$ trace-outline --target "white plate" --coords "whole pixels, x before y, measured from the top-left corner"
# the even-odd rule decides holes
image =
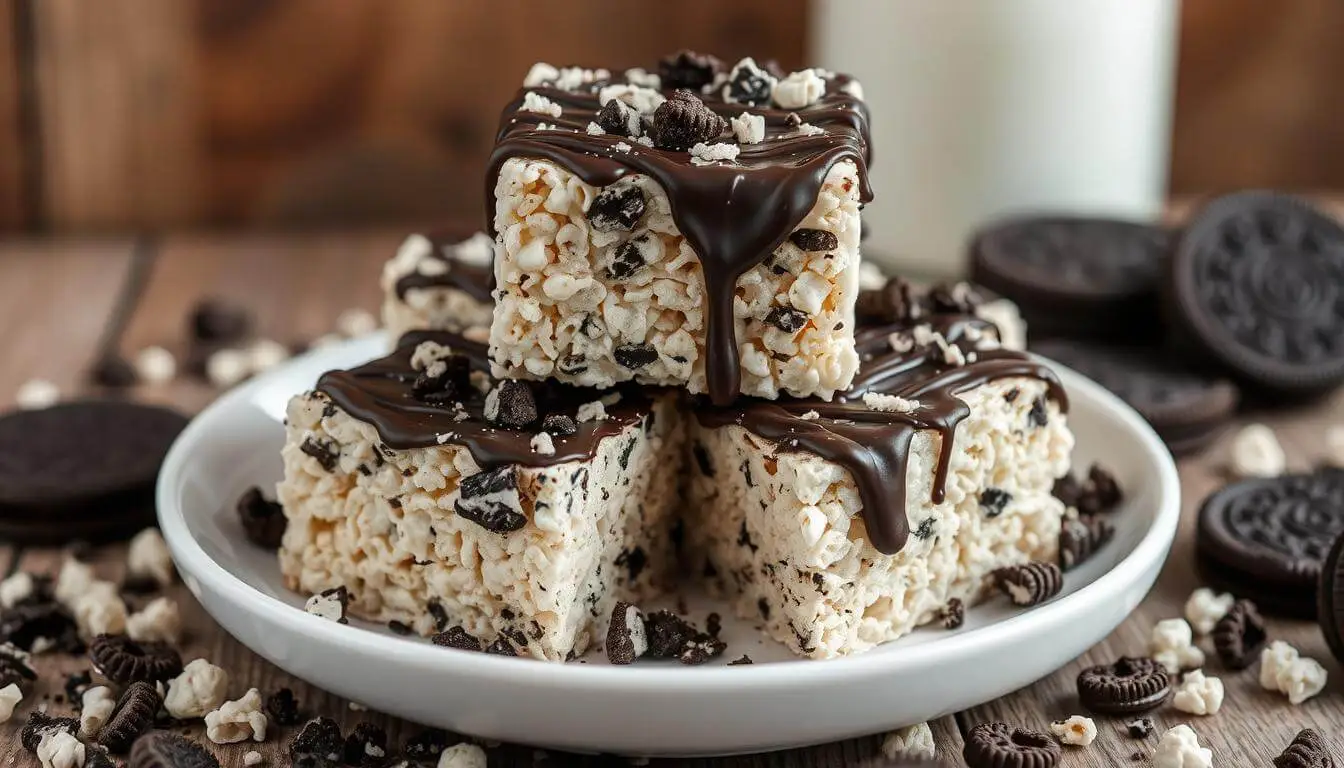
[[[1179,513],[1178,479],[1169,453],[1137,414],[1097,385],[1068,370],[1059,371],[1072,401],[1070,422],[1078,437],[1077,463],[1082,466],[1099,457],[1116,473],[1128,496],[1116,516],[1117,536],[1097,557],[1067,576],[1062,596],[1030,611],[1014,610],[1000,601],[970,610],[963,629],[928,629],[863,655],[828,661],[795,660],[779,645],[761,639],[749,623],[725,619],[726,660],[748,652],[757,663],[750,666],[710,665],[692,668],[659,662],[616,668],[591,653],[582,663],[554,664],[444,649],[358,621],[344,627],[304,613],[301,598],[283,588],[275,558],[245,541],[232,506],[247,486],[272,484],[279,476],[283,409],[290,395],[308,388],[324,370],[357,364],[378,355],[386,341],[373,336],[310,353],[225,395],[196,418],[175,444],[161,472],[157,496],[161,526],[187,586],[222,626],[243,643],[288,672],[373,709],[484,738],[561,749],[641,755],[707,755],[771,750],[858,736],[931,719],[996,698],[1049,674],[1104,638],[1140,603],[1159,573],[1176,532]],[[711,609],[732,613],[706,599],[695,599],[690,607],[698,621]]]

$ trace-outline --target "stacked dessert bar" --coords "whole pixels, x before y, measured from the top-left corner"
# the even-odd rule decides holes
[[[860,210],[867,199],[868,115],[856,80],[814,68],[790,73],[746,59],[731,66],[686,51],[663,60],[655,73],[535,66],[502,117],[487,181],[489,233],[460,242],[412,235],[384,270],[384,321],[398,342],[394,354],[350,371],[333,371],[290,403],[280,496],[289,520],[280,559],[289,585],[308,594],[345,586],[353,616],[402,624],[425,635],[457,627],[498,651],[560,661],[582,653],[602,636],[616,601],[641,601],[673,586],[678,572],[703,581],[801,656],[828,657],[863,651],[936,618],[950,603],[980,600],[995,568],[1055,557],[1064,509],[1050,489],[1070,468],[1065,396],[1052,372],[1000,343],[1004,335],[965,284],[923,291],[860,273]]]

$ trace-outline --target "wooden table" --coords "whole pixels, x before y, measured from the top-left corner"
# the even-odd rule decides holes
[[[154,343],[184,352],[186,313],[200,297],[214,294],[253,308],[262,334],[287,342],[314,338],[330,330],[339,312],[350,307],[378,308],[378,270],[400,240],[400,234],[347,235],[193,237],[15,242],[0,243],[0,384],[0,410],[10,405],[19,386],[30,377],[50,379],[68,395],[85,391],[86,372],[102,348],[118,348],[127,355]],[[1150,628],[1157,620],[1180,616],[1184,600],[1199,583],[1193,567],[1193,512],[1200,499],[1224,481],[1225,442],[1205,455],[1181,462],[1184,516],[1180,538],[1156,588],[1132,616],[1105,641],[1058,672],[1015,694],[932,723],[940,755],[952,765],[961,765],[962,734],[977,723],[996,719],[1044,730],[1049,722],[1079,712],[1073,679],[1082,667],[1145,651]],[[1169,708],[1155,714],[1159,730],[1191,720],[1205,745],[1211,747],[1220,766],[1267,766],[1301,727],[1314,726],[1344,755],[1344,672],[1332,658],[1314,624],[1274,620],[1271,632],[1326,664],[1332,679],[1325,693],[1297,708],[1259,688],[1253,671],[1221,675],[1228,692],[1222,712],[1210,718],[1188,718]],[[386,726],[395,744],[418,727],[373,712],[351,712],[347,702],[281,672],[225,635],[180,586],[173,590],[188,629],[183,658],[204,657],[229,671],[233,696],[253,685],[266,692],[291,685],[308,711],[337,718],[346,730],[365,718]],[[1275,427],[1295,468],[1305,469],[1324,459],[1323,432],[1333,420],[1344,421],[1344,398],[1250,417]],[[665,762],[685,766],[844,766],[871,762],[878,754],[876,737],[753,757]],[[1067,749],[1063,766],[1130,765],[1134,753],[1151,754],[1155,742],[1130,741],[1117,720],[1098,718],[1100,737],[1089,750]],[[202,383],[184,375],[168,386],[138,388],[134,396],[194,411],[207,404],[216,392]],[[492,766],[625,764],[625,760],[540,753],[530,748],[505,746],[490,750]],[[0,570],[55,571],[63,555],[55,550],[0,548]],[[58,694],[64,673],[88,667],[84,658],[39,657],[43,675],[38,694]],[[17,744],[18,725],[38,698],[30,696],[0,739],[0,764],[37,765]],[[119,546],[95,551],[100,576],[118,579],[124,558]],[[293,731],[288,729],[259,747],[272,767],[285,765],[284,747]],[[242,744],[214,748],[224,765],[237,766],[251,746]]]

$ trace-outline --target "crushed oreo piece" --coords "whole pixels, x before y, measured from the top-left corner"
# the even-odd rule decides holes
[[[387,735],[385,729],[366,721],[357,724],[345,740],[344,759],[346,765],[364,768],[374,768],[385,764],[388,756]]]
[[[265,498],[259,487],[252,486],[240,498],[236,507],[246,538],[254,544],[269,550],[274,550],[279,548],[287,526],[287,520],[279,503]]]
[[[613,354],[617,363],[623,367],[632,370],[640,369],[658,360],[659,354],[652,344],[642,343],[631,343],[618,346],[614,350]]]
[[[670,658],[676,656],[697,633],[693,626],[676,614],[666,610],[657,610],[646,615],[644,621],[649,655],[658,658]]]
[[[677,658],[683,665],[698,665],[706,663],[710,660],[723,654],[728,645],[723,641],[705,634],[697,634],[694,638],[688,641]]]
[[[648,650],[648,644],[645,626],[641,613],[637,607],[625,601],[618,601],[615,606],[611,615],[605,646],[608,659],[612,665],[627,665],[632,663]]]
[[[682,89],[676,91],[656,109],[653,119],[654,141],[659,148],[677,151],[687,151],[698,143],[708,142],[721,134],[727,127],[726,121],[704,104],[700,98],[690,91]]]
[[[543,431],[555,436],[569,436],[575,434],[577,430],[577,425],[575,421],[572,417],[561,414],[552,414],[543,419],[541,427]]]
[[[123,686],[138,681],[148,682],[165,681],[172,679],[182,672],[183,664],[177,651],[164,643],[152,642],[137,642],[124,635],[99,635],[89,644],[89,656],[95,670],[110,680]]]
[[[976,309],[982,302],[980,295],[966,283],[959,283],[951,284],[943,283],[935,286],[928,292],[927,297],[932,311],[940,313],[951,313],[973,315]]]
[[[407,738],[403,743],[402,752],[405,758],[415,763],[432,763],[438,760],[441,753],[447,749],[450,739],[455,740],[451,735],[444,731],[437,729],[425,729]]]
[[[752,659],[746,654],[744,654],[740,657],[727,663],[728,666],[750,665],[754,663]]]
[[[7,642],[0,646],[0,688],[14,684],[25,690],[29,683],[37,679],[37,673],[32,667],[30,662],[29,653],[12,643]]]
[[[802,329],[809,321],[809,316],[800,310],[790,307],[778,307],[771,308],[765,319],[766,323],[786,333],[794,333]]]
[[[86,746],[86,756],[83,768],[118,768],[116,761],[112,758],[107,750],[94,746]]]
[[[308,436],[300,445],[301,452],[315,459],[323,469],[329,472],[334,471],[338,464],[340,453],[339,446],[332,440]]]
[[[514,466],[504,466],[494,470],[484,471],[467,477],[460,482],[460,494],[454,508],[458,515],[496,533],[509,533],[520,529],[526,525],[527,519],[521,509]]]
[[[138,681],[128,686],[122,694],[113,711],[97,736],[98,743],[114,754],[122,754],[129,750],[138,737],[152,728],[162,701],[154,685],[148,682]]]
[[[619,244],[615,251],[607,272],[614,279],[626,279],[631,277],[647,264],[644,251],[640,246],[644,241],[639,238]]]
[[[265,705],[266,712],[275,723],[282,726],[296,725],[301,719],[300,704],[293,691],[287,687],[283,687],[268,696]]]
[[[78,718],[70,717],[58,717],[50,716],[43,712],[35,710],[31,712],[28,719],[20,732],[20,741],[22,748],[34,754],[43,737],[48,734],[63,731],[76,736],[80,728],[80,722]]]
[[[1045,398],[1042,396],[1034,399],[1027,416],[1029,425],[1036,427],[1044,427],[1048,425],[1049,419],[1047,404]]]
[[[1082,485],[1071,471],[1054,482],[1051,493],[1054,497],[1062,502],[1064,506],[1077,508],[1083,492]]]
[[[661,87],[665,89],[683,89],[699,90],[713,83],[717,74],[722,70],[722,62],[713,56],[683,49],[674,54],[661,59],[658,66]]]
[[[438,359],[426,367],[413,382],[411,391],[413,396],[422,402],[433,405],[450,405],[462,400],[473,391],[470,382],[470,359],[464,355],[452,354]]]
[[[484,649],[485,654],[515,657],[518,655],[512,643],[509,642],[508,638],[501,634]]]
[[[96,385],[109,389],[122,389],[130,387],[136,384],[139,378],[135,368],[130,362],[120,355],[114,352],[109,352],[98,359],[90,373],[90,377]]]
[[[92,687],[92,677],[89,671],[73,673],[67,676],[63,688],[67,700],[71,702],[81,702],[83,693]]]
[[[1153,732],[1155,727],[1151,719],[1147,718],[1139,718],[1126,723],[1127,732],[1130,738],[1137,739],[1147,739]]]
[[[413,628],[403,622],[396,620],[389,620],[386,625],[390,631],[397,635],[404,636],[408,636],[414,633]]]
[[[1123,499],[1123,494],[1115,477],[1107,470],[1098,464],[1093,464],[1089,469],[1086,481],[1082,484],[1076,503],[1077,508],[1084,514],[1099,514],[1114,510]]]
[[[604,188],[596,197],[590,205],[587,215],[588,220],[592,228],[600,232],[631,231],[644,214],[647,205],[644,193],[640,187],[634,184],[614,184]]]
[[[889,278],[881,289],[861,291],[857,297],[855,309],[857,317],[863,321],[876,324],[906,323],[914,320],[918,314],[918,305],[912,297],[910,284],[899,277]]]
[[[512,379],[501,380],[486,397],[484,412],[486,419],[495,425],[515,429],[522,429],[536,422],[539,416],[535,397],[529,384],[523,381]]]
[[[1324,740],[1318,732],[1310,728],[1305,728],[1298,733],[1286,749],[1272,761],[1274,768],[1335,768],[1336,762]]]
[[[1216,622],[1212,635],[1216,652],[1223,664],[1230,670],[1243,670],[1249,668],[1259,657],[1269,638],[1266,624],[1256,605],[1251,600],[1241,599],[1235,602],[1224,616]]]
[[[1006,506],[1012,499],[1011,493],[1001,488],[989,487],[982,492],[979,498],[979,503],[981,510],[987,517],[992,519],[1002,514]]]
[[[1080,515],[1076,518],[1065,518],[1062,523],[1059,539],[1059,564],[1062,571],[1069,571],[1087,560],[1114,537],[1115,529],[1113,523],[1097,515]]]
[[[725,100],[755,106],[769,104],[776,79],[765,70],[756,66],[752,59],[743,59],[732,71],[724,92]]]
[[[1061,755],[1060,745],[1051,737],[1042,733],[1001,723],[983,723],[972,728],[966,736],[963,756],[969,768],[1051,768],[1059,762]]]
[[[954,630],[963,626],[965,619],[965,606],[963,602],[960,598],[951,598],[940,613],[943,627],[949,630]]]
[[[722,630],[721,616],[716,612],[712,612],[706,615],[706,632],[713,637],[718,637]]]
[[[460,626],[454,626],[447,630],[434,635],[431,639],[434,645],[461,650],[478,652],[482,651],[482,645],[480,640],[471,634],[464,628]]]
[[[347,613],[350,600],[349,591],[345,586],[341,585],[313,595],[306,601],[305,610],[309,614],[341,624],[348,624],[348,617]]]
[[[138,738],[131,747],[128,764],[132,768],[219,768],[220,764],[215,756],[200,744],[177,733],[165,730],[154,730]],[[85,768],[91,768],[86,761]]]
[[[291,758],[297,766],[301,757],[309,756],[309,760],[316,758],[321,761],[339,764],[344,754],[345,741],[338,724],[332,718],[320,717],[308,721],[290,742],[288,750]]]
[[[606,133],[623,137],[632,137],[637,136],[640,130],[640,116],[637,110],[619,99],[613,98],[606,102],[599,111],[595,121]]]
[[[436,599],[431,599],[427,604],[427,610],[434,622],[436,630],[442,632],[449,626],[450,618],[440,602]]]
[[[207,298],[196,305],[191,312],[189,320],[189,328],[192,340],[228,344],[243,340],[252,331],[252,317],[246,309],[217,298]]]
[[[790,242],[802,250],[809,252],[819,252],[835,250],[838,246],[838,238],[834,233],[826,230],[807,228],[801,228],[792,232],[789,237]]]
[[[994,583],[999,590],[1009,597],[1014,604],[1024,607],[1038,605],[1056,596],[1061,590],[1063,577],[1059,566],[1054,563],[1035,561],[1024,564],[999,568],[993,572]]]

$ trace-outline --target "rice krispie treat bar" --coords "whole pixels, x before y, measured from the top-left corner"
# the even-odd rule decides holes
[[[663,61],[658,74],[534,66],[515,100],[506,107],[489,171],[493,195],[488,212],[497,238],[497,301],[491,333],[491,357],[495,374],[603,387],[626,381],[684,387],[726,405],[739,393],[772,399],[781,395],[829,397],[848,386],[856,370],[853,307],[859,280],[860,207],[871,198],[866,176],[868,145],[867,113],[856,80],[814,68],[788,74],[746,58],[729,67],[709,56],[684,52]]]
[[[493,239],[481,232],[461,241],[441,233],[410,235],[383,268],[381,282],[384,298],[382,310],[383,322],[392,338],[399,338],[407,332],[418,330],[446,330],[460,333],[470,331],[469,335],[482,341],[490,324],[493,311]]]
[[[700,409],[691,422],[692,463],[686,531],[693,566],[713,587],[734,599],[739,613],[762,621],[771,635],[802,655],[821,658],[859,652],[896,638],[958,606],[973,604],[989,592],[988,574],[1003,566],[1056,558],[1064,505],[1050,493],[1055,480],[1068,472],[1073,438],[1065,423],[1066,398],[1055,375],[1029,357],[1000,347],[997,330],[946,289],[914,298],[907,287],[895,281],[887,291],[887,321],[860,329],[857,344],[864,362],[852,388],[835,400],[746,401],[730,407]]]
[[[397,622],[421,634],[463,629],[485,643],[503,642],[517,653],[557,661],[582,653],[603,631],[616,599],[643,600],[661,591],[675,562],[670,532],[683,444],[682,428],[670,393],[613,390],[604,392],[488,378],[485,346],[451,333],[427,332],[408,335],[393,355],[352,370],[325,373],[315,390],[295,397],[288,406],[284,478],[277,489],[288,523],[280,551],[281,568],[289,587],[310,594],[345,587],[350,615],[380,622]]]

